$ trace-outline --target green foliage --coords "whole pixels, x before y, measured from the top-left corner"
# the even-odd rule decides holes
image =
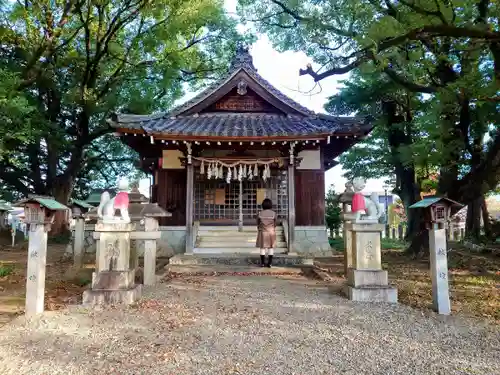
[[[330,237],[329,239],[329,243],[331,247],[337,251],[341,251],[340,252],[344,251],[344,248],[345,246],[343,238],[339,237],[333,237],[335,238]]]
[[[498,2],[483,1],[453,2],[438,0],[376,2],[364,0],[338,2],[309,0],[300,2],[295,0],[260,2],[239,0],[239,12],[246,20],[253,20],[258,30],[267,33],[277,49],[303,51],[315,62],[299,72],[310,76],[317,82],[331,76],[352,72],[339,93],[331,97],[326,107],[327,111],[339,115],[359,114],[373,116],[376,129],[364,140],[339,158],[348,178],[360,174],[370,178],[396,175],[395,193],[400,194],[405,205],[413,203],[421,191],[435,191],[468,205],[497,187],[500,179],[500,118],[498,89],[500,82],[500,32],[498,28],[500,13]],[[413,216],[411,233],[418,233],[417,215]],[[439,179],[430,179],[438,173]]]
[[[401,250],[405,248],[407,244],[403,241],[395,239],[394,239],[385,238],[381,240],[381,248],[384,250]]]
[[[325,219],[327,228],[330,230],[331,237],[333,237],[332,234],[339,229],[342,222],[341,217],[341,210],[340,206],[339,195],[335,194],[334,185],[331,185],[327,193],[325,200]]]
[[[221,0],[147,0],[131,1],[91,0],[86,2],[46,1],[41,0],[29,2],[8,2],[1,4],[0,31],[2,46],[0,53],[0,124],[16,131],[0,135],[0,184],[3,190],[22,195],[32,192],[52,195],[64,202],[73,194],[83,198],[90,188],[114,185],[118,176],[127,176],[131,179],[138,178],[137,163],[138,155],[110,135],[112,131],[106,121],[114,111],[141,114],[168,110],[183,94],[186,89],[198,90],[205,83],[204,79],[216,78],[227,66],[235,44],[241,38],[236,34],[235,21],[225,16]]]
[[[10,275],[14,272],[14,268],[12,265],[8,265],[0,264],[0,277],[5,277]]]

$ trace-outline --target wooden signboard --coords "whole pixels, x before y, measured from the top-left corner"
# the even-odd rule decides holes
[[[181,158],[185,155],[179,150],[163,150],[162,154],[162,158],[161,167],[164,169],[184,169],[184,167],[181,163],[180,157]]]
[[[225,203],[225,189],[216,189],[215,194],[215,204],[218,205],[224,205]]]
[[[256,199],[257,201],[257,205],[261,205],[263,200],[266,198],[266,189],[260,188],[261,189],[257,189],[257,195]]]

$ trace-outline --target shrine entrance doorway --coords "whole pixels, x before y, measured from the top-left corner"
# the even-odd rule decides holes
[[[202,225],[255,225],[257,214],[261,208],[262,199],[268,198],[272,200],[274,209],[278,215],[278,221],[286,220],[288,215],[287,178],[287,169],[271,168],[271,176],[264,181],[260,176],[252,179],[244,178],[241,181],[237,179],[231,179],[229,183],[224,179],[208,178],[206,173],[200,174],[200,167],[195,167],[194,190],[194,221],[198,221]]]

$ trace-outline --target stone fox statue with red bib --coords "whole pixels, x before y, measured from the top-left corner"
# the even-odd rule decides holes
[[[105,223],[130,223],[130,219],[128,211],[129,202],[128,189],[128,181],[124,179],[119,179],[118,186],[119,192],[113,199],[107,191],[102,193],[98,210],[98,217]],[[115,215],[116,210],[120,210],[120,216]]]

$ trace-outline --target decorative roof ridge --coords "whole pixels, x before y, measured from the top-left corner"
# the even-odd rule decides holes
[[[113,113],[111,117],[111,121],[119,123],[125,122],[130,123],[147,121],[154,120],[167,117],[169,115],[168,112],[164,112],[160,113],[147,115],[127,114],[119,113]]]
[[[253,63],[253,58],[250,54],[248,48],[241,45],[237,47],[236,53],[226,74],[218,80],[213,82],[197,95],[184,103],[172,109],[169,113],[170,116],[176,116],[206,99],[220,87],[228,82],[242,70],[268,91],[272,95],[292,108],[306,115],[314,114],[314,112],[303,106],[286,95],[284,94],[258,73]]]
[[[205,112],[197,114],[181,115],[177,118],[185,118],[208,117],[218,117],[243,116],[248,117],[253,116],[257,116],[262,117],[260,116],[279,117],[290,117],[290,115],[280,113],[268,112],[233,112],[226,111],[222,112]],[[304,116],[295,115],[291,115],[294,117],[300,119]]]

